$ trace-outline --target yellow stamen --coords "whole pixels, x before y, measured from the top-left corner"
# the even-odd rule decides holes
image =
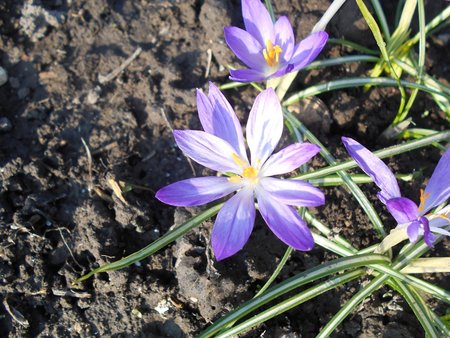
[[[267,64],[272,67],[277,65],[279,62],[279,56],[282,52],[282,50],[280,46],[276,45],[274,46],[272,42],[268,39],[266,43],[266,47],[263,51],[263,55],[265,59]]]
[[[251,166],[244,168],[243,173],[243,177],[248,180],[251,184],[257,184],[259,179],[258,176],[258,170]]]
[[[228,180],[233,183],[239,183],[241,180],[243,178],[247,179],[250,183],[255,184],[259,181],[258,174],[258,170],[255,168],[251,166],[237,154],[233,152],[232,157],[233,161],[237,164],[243,169],[242,176],[236,175],[229,177]]]
[[[240,166],[240,167],[245,168],[247,167],[248,163],[241,158],[238,154],[234,153],[233,152],[232,157],[233,161]]]
[[[430,193],[429,192],[425,193],[423,189],[420,189],[420,204],[418,210],[420,212],[422,212],[424,207],[425,202],[429,197]]]
[[[240,182],[242,178],[238,175],[235,175],[228,178],[228,180],[229,182],[234,183],[238,183]]]

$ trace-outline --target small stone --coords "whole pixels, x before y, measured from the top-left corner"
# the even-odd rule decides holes
[[[27,115],[27,118],[30,120],[34,119],[38,119],[40,114],[40,113],[37,109],[33,109],[35,110],[31,110]]]
[[[88,104],[95,105],[97,102],[100,96],[100,91],[102,90],[98,87],[94,88],[95,89],[90,90],[87,96],[86,100]]]
[[[0,117],[0,132],[7,132],[11,131],[13,126],[12,125],[11,121],[7,118],[6,117],[2,117],[1,119]]]
[[[17,92],[17,95],[19,99],[23,99],[27,97],[28,96],[30,91],[29,88],[25,87],[20,88]]]
[[[19,79],[15,77],[11,77],[9,80],[9,82],[12,88],[16,89],[20,87],[20,83]]]
[[[0,86],[4,85],[7,81],[8,80],[8,76],[6,70],[4,68],[0,67]]]

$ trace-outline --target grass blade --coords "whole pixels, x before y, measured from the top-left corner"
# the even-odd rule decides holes
[[[339,89],[356,87],[360,87],[368,85],[373,86],[397,86],[397,81],[390,78],[378,77],[379,78],[362,77],[358,78],[349,78],[337,80],[333,80],[328,82],[312,86],[300,91],[286,99],[283,103],[284,106],[288,106],[304,98]],[[416,88],[426,92],[444,97],[447,97],[447,95],[432,87],[402,80],[400,82],[404,87],[411,88]]]

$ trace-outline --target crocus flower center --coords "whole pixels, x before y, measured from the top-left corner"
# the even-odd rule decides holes
[[[244,168],[243,173],[243,177],[248,180],[251,184],[256,184],[258,181],[258,170],[251,166]]]
[[[420,204],[417,211],[422,212],[424,208],[425,201],[429,198],[430,194],[428,191],[426,194],[422,188],[420,191]]]
[[[238,175],[234,175],[229,178],[229,181],[233,183],[237,183],[241,182],[242,179],[246,179],[247,182],[251,184],[257,184],[259,180],[258,174],[258,170],[255,167],[249,166],[247,162],[243,160],[240,156],[233,152],[232,157],[234,161],[234,162],[238,164],[242,169],[242,176]]]
[[[282,52],[282,51],[281,47],[277,45],[273,45],[272,41],[268,40],[267,40],[266,44],[266,48],[263,50],[263,54],[264,58],[265,59],[267,64],[271,67],[278,65],[279,61],[279,57]]]

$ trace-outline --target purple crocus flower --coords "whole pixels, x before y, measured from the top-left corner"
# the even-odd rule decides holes
[[[381,190],[377,195],[382,202],[386,205],[388,210],[397,222],[399,228],[407,228],[407,233],[411,242],[416,242],[419,235],[423,235],[425,241],[428,246],[432,247],[435,237],[432,232],[450,236],[450,232],[442,228],[450,224],[450,210],[447,206],[438,213],[431,214],[427,214],[428,211],[446,201],[450,196],[450,182],[449,178],[450,168],[450,148],[445,152],[438,163],[425,189],[421,191],[419,207],[415,202],[405,197],[402,197],[400,191],[397,181],[394,175],[385,163],[363,146],[356,141],[350,138],[343,137],[342,140],[347,150],[352,157],[363,171],[372,178],[374,182]]]
[[[225,259],[242,249],[251,234],[255,219],[255,197],[264,220],[279,239],[296,249],[304,251],[312,249],[314,243],[311,233],[306,224],[299,216],[294,206],[318,206],[324,204],[324,196],[322,192],[308,183],[298,180],[288,180],[270,177],[288,173],[306,162],[319,151],[319,147],[309,143],[299,143],[293,144],[272,155],[280,139],[283,129],[283,117],[280,102],[272,89],[268,89],[259,94],[250,112],[246,129],[251,161],[247,157],[242,130],[238,120],[232,108],[218,88],[211,84],[208,97],[199,90],[197,94],[198,111],[204,131],[190,130],[174,130],[174,137],[178,146],[185,154],[198,163],[216,171],[227,173],[228,177],[213,176],[187,179],[174,183],[159,190],[155,196],[162,202],[176,206],[195,206],[205,204],[235,192],[218,213],[212,232],[212,246],[217,260]]]
[[[290,72],[299,70],[312,62],[323,48],[328,38],[328,34],[324,31],[313,33],[296,45],[292,27],[287,17],[282,15],[274,24],[268,11],[260,0],[242,0],[242,11],[243,19],[246,30],[235,27],[225,27],[224,32],[226,41],[229,47],[242,62],[247,65],[248,69],[230,70],[230,80],[245,82],[261,81],[282,76]]]

